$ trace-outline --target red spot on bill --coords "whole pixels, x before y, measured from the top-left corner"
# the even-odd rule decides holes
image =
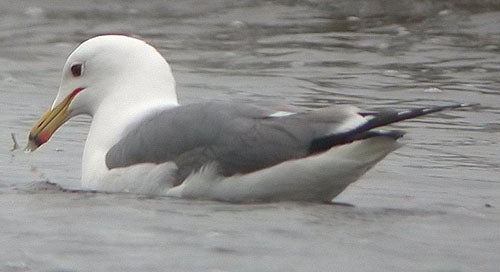
[[[52,134],[49,132],[42,132],[39,136],[37,141],[37,145],[41,145],[47,142],[50,138]]]

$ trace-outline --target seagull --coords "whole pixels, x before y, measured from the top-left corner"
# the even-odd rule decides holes
[[[120,35],[104,35],[92,38],[79,45],[68,58],[64,66],[59,91],[50,109],[38,120],[30,131],[27,151],[33,151],[48,141],[57,129],[72,117],[79,115],[90,115],[92,119],[83,154],[81,183],[84,190],[168,196],[195,199],[205,199],[235,202],[268,201],[296,201],[329,202],[386,156],[401,146],[398,140],[405,132],[398,130],[383,130],[379,128],[393,123],[446,109],[465,107],[470,104],[459,104],[412,109],[404,111],[387,110],[378,112],[365,112],[353,106],[337,105],[316,110],[295,112],[240,103],[224,102],[210,102],[182,105],[178,104],[174,77],[166,60],[154,47],[139,39]]]

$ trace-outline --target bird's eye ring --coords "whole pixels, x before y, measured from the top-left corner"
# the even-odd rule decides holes
[[[81,64],[75,64],[71,66],[71,72],[74,77],[78,77],[81,76],[81,75],[83,71],[83,65]]]

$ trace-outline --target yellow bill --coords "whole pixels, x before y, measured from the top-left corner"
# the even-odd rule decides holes
[[[75,95],[71,94],[62,101],[62,102],[52,109],[43,114],[39,120],[35,124],[32,128],[29,134],[29,139],[28,144],[25,150],[29,152],[33,152],[40,146],[47,142],[51,137],[56,130],[69,119],[69,115],[68,108],[71,102]]]

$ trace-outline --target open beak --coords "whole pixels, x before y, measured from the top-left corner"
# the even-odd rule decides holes
[[[29,134],[29,141],[25,151],[33,152],[40,146],[47,142],[51,137],[56,130],[69,119],[69,115],[68,108],[75,95],[68,95],[62,102],[52,109],[43,114],[39,120],[35,124],[31,130]]]

